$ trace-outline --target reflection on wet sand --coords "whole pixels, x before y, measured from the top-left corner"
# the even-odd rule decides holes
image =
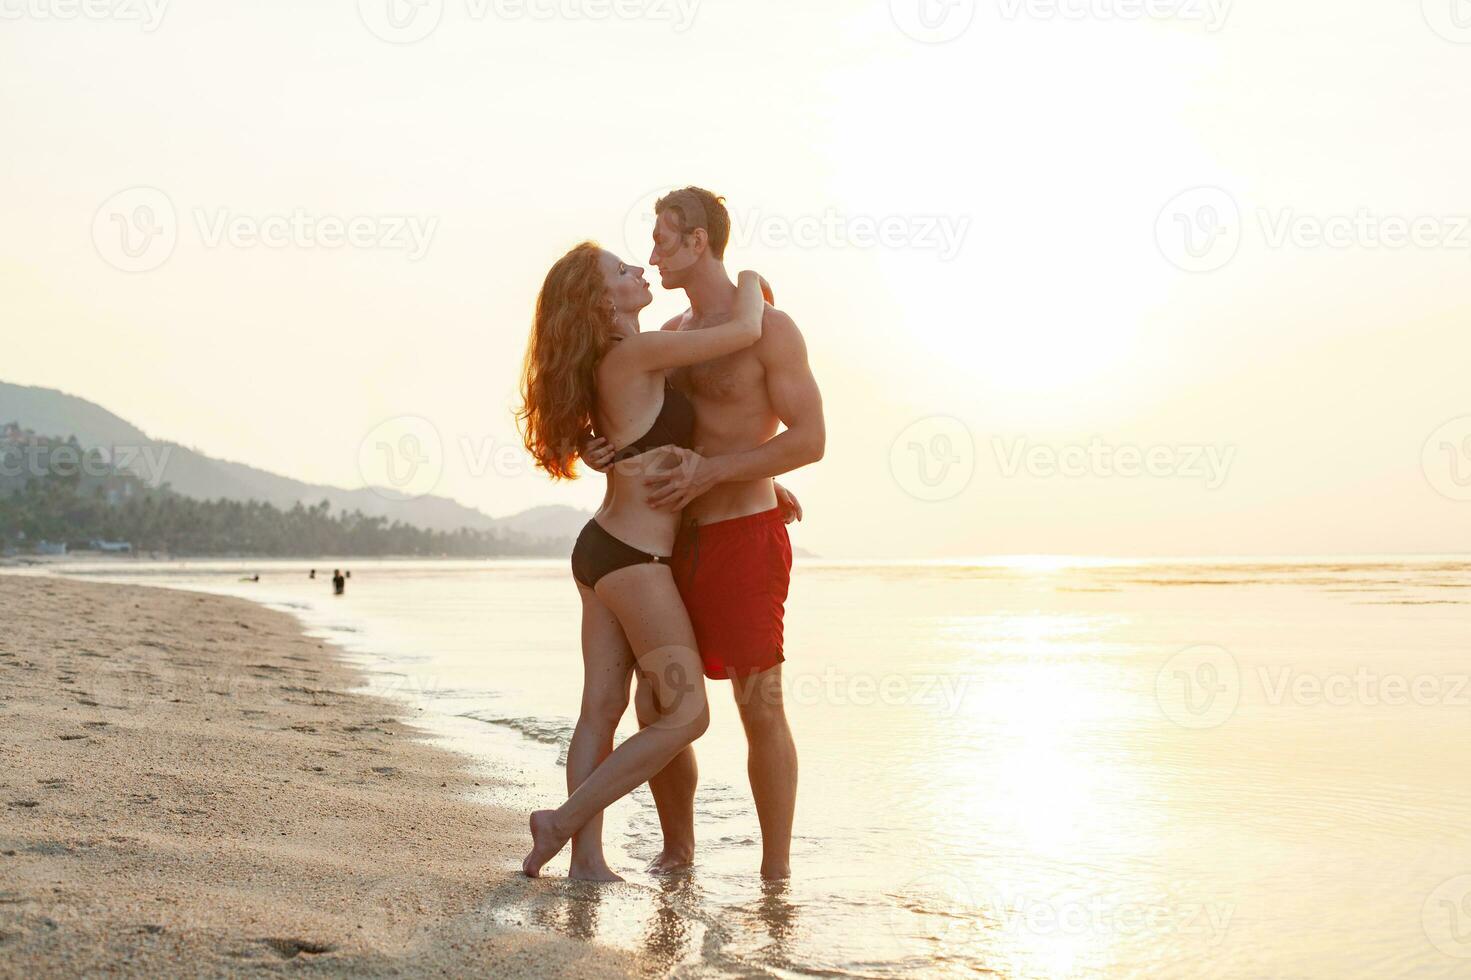
[[[760,951],[761,961],[767,965],[783,969],[794,969],[792,942],[797,930],[797,905],[790,901],[791,889],[789,880],[762,882],[762,894],[755,907],[755,915],[770,938],[770,943]]]
[[[704,894],[699,888],[693,871],[685,871],[659,878],[655,893],[655,906],[647,922],[644,946],[647,953],[672,967],[694,952],[691,931],[690,910],[705,908]],[[723,943],[725,937],[716,935],[709,937]]]
[[[732,940],[731,925],[747,935],[764,933],[769,939],[753,956],[763,966],[785,971],[797,967],[793,941],[797,934],[798,910],[788,882],[762,882],[760,895],[750,903],[728,909],[729,923],[710,920],[704,911],[711,903],[701,886],[697,869],[678,874],[652,879],[650,885],[626,882],[609,884],[556,879],[521,882],[492,896],[489,913],[496,921],[513,926],[541,930],[585,941],[593,941],[641,953],[652,967],[666,972],[697,961],[713,967],[722,961],[721,949]]]
[[[653,887],[632,883],[597,883],[550,878],[532,882],[520,882],[491,897],[486,911],[497,923],[549,932],[580,940],[596,942],[641,953],[654,968],[667,972],[682,964],[710,958],[729,937],[706,921],[700,911],[707,902],[692,875],[686,874],[657,879]]]

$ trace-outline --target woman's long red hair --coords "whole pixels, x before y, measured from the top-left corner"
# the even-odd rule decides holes
[[[582,242],[566,254],[549,270],[538,298],[530,338],[523,368],[521,386],[522,405],[516,413],[525,445],[539,467],[556,479],[572,479],[582,440],[591,428],[596,397],[595,368],[610,344],[613,326],[612,311],[606,300],[606,285],[599,260],[601,248],[593,242]]]

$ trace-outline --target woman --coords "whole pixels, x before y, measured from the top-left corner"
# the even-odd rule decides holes
[[[581,243],[549,271],[539,296],[523,375],[521,421],[526,445],[540,467],[557,479],[570,479],[584,433],[590,426],[618,447],[601,508],[579,535],[571,565],[581,598],[584,683],[582,710],[566,763],[570,796],[559,809],[535,811],[529,820],[534,844],[522,867],[531,878],[572,839],[571,878],[618,880],[601,853],[601,814],[605,807],[648,780],[705,731],[709,720],[702,667],[691,625],[667,563],[677,534],[678,514],[650,508],[643,481],[678,458],[660,447],[691,448],[694,420],[692,405],[665,380],[668,370],[713,359],[748,347],[760,338],[764,308],[759,275],[742,271],[731,321],[698,331],[640,333],[638,316],[653,298],[642,272],[592,243]],[[627,706],[630,674],[635,665],[651,690],[659,719],[612,750],[614,731]]]

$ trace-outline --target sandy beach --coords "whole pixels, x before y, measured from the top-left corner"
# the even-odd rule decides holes
[[[308,970],[311,974],[589,976],[648,973],[652,966],[633,955],[554,934],[494,926],[495,909],[563,903],[568,882],[520,880],[524,815],[477,802],[488,778],[405,723],[393,702],[352,693],[362,677],[287,615],[240,600],[169,590],[0,574],[0,754],[0,975],[27,976],[94,973],[219,975]]]

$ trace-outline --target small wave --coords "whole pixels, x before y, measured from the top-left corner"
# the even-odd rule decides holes
[[[572,721],[565,719],[551,719],[507,716],[481,711],[471,711],[458,716],[468,719],[515,730],[529,740],[559,748],[558,765],[565,765],[567,752],[576,726]]]
[[[1464,605],[1469,603],[1465,600],[1429,600],[1414,600],[1406,599],[1404,600],[1367,600],[1354,603],[1364,605],[1414,606],[1453,605]]]

